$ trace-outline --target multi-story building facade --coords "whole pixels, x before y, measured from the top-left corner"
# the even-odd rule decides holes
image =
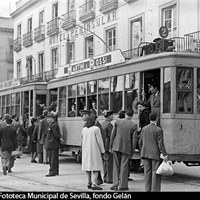
[[[13,19],[11,18],[0,17],[0,45],[1,43],[0,50],[0,82],[6,81],[8,80],[13,79],[13,40],[14,28]]]

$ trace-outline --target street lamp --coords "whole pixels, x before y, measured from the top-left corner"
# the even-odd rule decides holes
[[[68,21],[68,23],[72,23],[71,24],[79,27],[89,32],[94,35],[101,40],[106,47],[109,51],[113,51],[112,50],[101,37],[96,34],[83,26],[77,25],[79,24],[75,24],[73,23]],[[61,20],[66,21],[60,17],[58,17],[58,20]]]

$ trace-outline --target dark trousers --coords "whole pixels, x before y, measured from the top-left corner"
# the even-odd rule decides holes
[[[126,154],[117,151],[113,151],[113,185],[119,185],[120,188],[128,188],[128,168],[130,156]]]
[[[152,191],[157,192],[161,191],[161,175],[156,174],[156,172],[160,164],[160,161],[151,159],[143,159],[144,169],[145,186],[145,191],[148,192]]]
[[[58,175],[59,175],[59,149],[57,148],[53,149],[48,150],[49,162],[50,165],[49,174]]]
[[[109,152],[106,152],[104,155],[104,182],[108,183],[112,183],[113,181],[113,154]]]

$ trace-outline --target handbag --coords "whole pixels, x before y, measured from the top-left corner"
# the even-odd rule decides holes
[[[23,152],[21,150],[17,149],[14,151],[12,151],[11,156],[15,156],[16,157],[24,155],[23,154]]]
[[[158,174],[164,176],[170,176],[174,174],[174,171],[170,163],[166,161],[163,161],[158,168],[156,172],[156,174]]]

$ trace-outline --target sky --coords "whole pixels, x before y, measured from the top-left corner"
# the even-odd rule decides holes
[[[14,11],[15,7],[15,2],[19,0],[1,0],[0,5],[0,17],[10,17],[10,13],[12,13]]]

